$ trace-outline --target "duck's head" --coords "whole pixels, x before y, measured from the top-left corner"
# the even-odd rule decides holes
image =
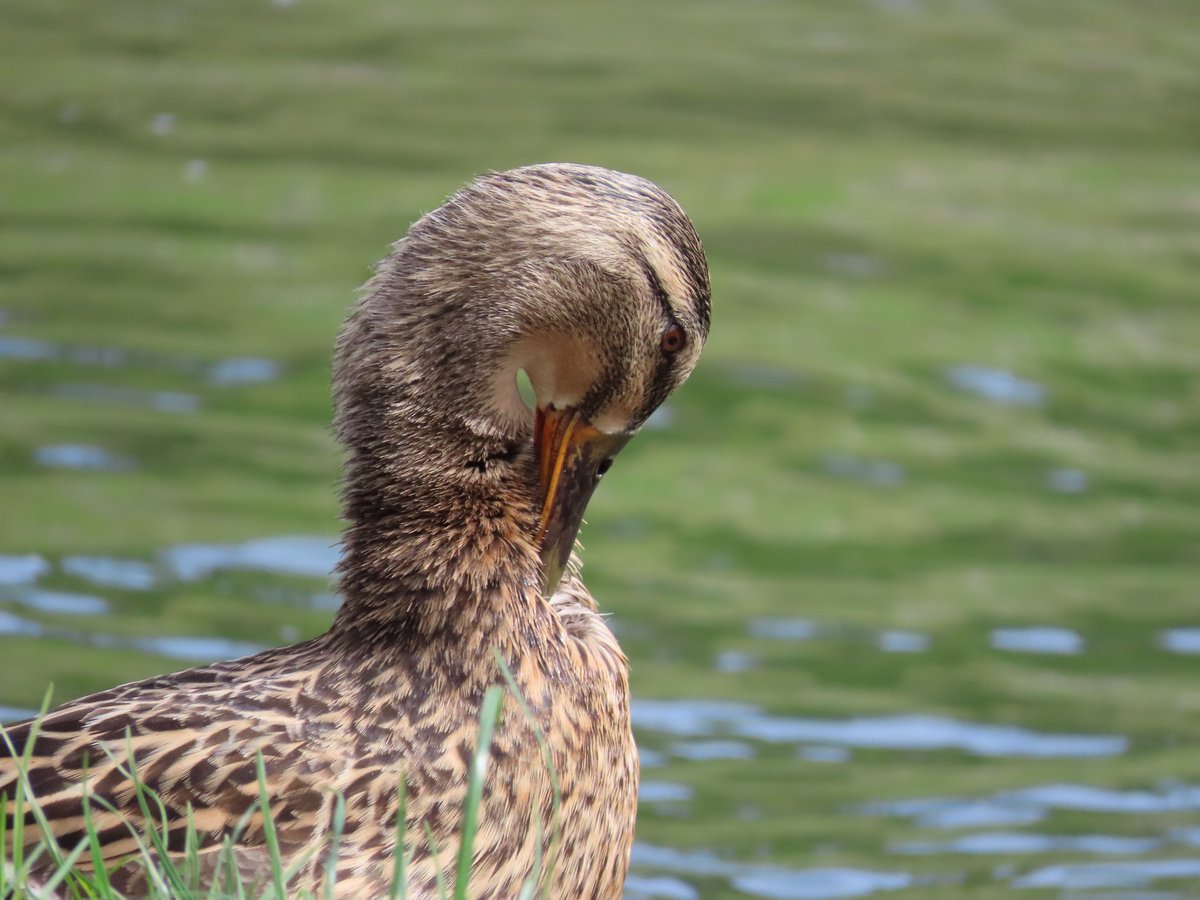
[[[593,489],[617,452],[692,370],[709,331],[710,289],[705,257],[694,227],[677,203],[655,184],[632,175],[580,165],[546,164],[483,176],[416,223],[382,264],[339,341],[335,378],[339,434],[354,455],[365,455],[411,478],[426,477],[433,491],[476,493],[490,481],[520,487],[537,515],[531,537],[541,554],[547,594],[558,584]],[[519,372],[527,374],[536,402],[532,412],[518,389]]]

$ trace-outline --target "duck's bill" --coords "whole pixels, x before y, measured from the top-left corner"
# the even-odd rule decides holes
[[[548,598],[558,586],[569,557],[587,505],[601,474],[601,469],[629,440],[629,434],[608,434],[587,423],[572,409],[557,410],[539,408],[536,416],[535,445],[543,503],[538,532],[544,571],[542,590]]]

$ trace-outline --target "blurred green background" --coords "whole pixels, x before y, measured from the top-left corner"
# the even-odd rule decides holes
[[[583,536],[588,579],[632,659],[645,784],[631,897],[1074,896],[1095,888],[1155,888],[1154,897],[1200,896],[1200,86],[1200,7],[1190,0],[862,0],[568,4],[275,0],[5,0],[0,17],[0,714],[36,707],[49,681],[59,701],[115,683],[320,632],[335,605],[323,570],[337,536],[338,452],[329,431],[329,353],[357,286],[410,222],[479,171],[554,159],[628,169],[660,182],[686,206],[707,245],[715,290],[713,334],[695,376],[627,452],[594,500]]]

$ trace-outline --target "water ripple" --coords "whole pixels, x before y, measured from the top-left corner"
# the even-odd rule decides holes
[[[1192,655],[1200,653],[1200,628],[1174,628],[1163,631],[1158,639],[1161,647],[1171,653]]]
[[[721,878],[729,881],[735,889],[754,896],[769,898],[798,898],[802,900],[834,900],[838,898],[863,896],[877,892],[903,889],[914,884],[914,876],[905,872],[882,872],[845,868],[817,868],[797,870],[752,865],[726,861],[707,851],[684,851],[636,842],[633,848],[631,863],[634,867],[692,876]]]
[[[277,379],[281,372],[281,367],[277,361],[252,357],[240,357],[219,361],[211,367],[208,374],[209,380],[215,385],[228,386],[265,383]]]
[[[36,450],[34,456],[37,463],[45,467],[105,471],[127,471],[134,468],[132,460],[114,453],[102,447],[83,444],[56,444],[40,446]]]
[[[692,742],[679,742],[671,745],[670,751],[675,757],[696,761],[707,761],[727,759],[744,760],[754,758],[755,752],[752,746],[741,741],[721,740],[705,740]]]
[[[330,577],[342,554],[335,538],[326,537],[296,536],[282,536],[248,541],[241,544],[181,544],[164,551],[162,557],[164,564],[182,581],[195,581],[221,569],[238,569],[262,571],[278,574],[325,578]]]
[[[679,879],[668,877],[643,877],[632,873],[626,880],[622,896],[624,900],[640,900],[654,898],[662,898],[662,900],[699,900],[700,894],[694,887]]]
[[[80,556],[71,556],[61,560],[60,566],[65,573],[103,587],[112,587],[133,590],[149,590],[155,585],[156,575],[154,567],[141,561],[102,557]]]
[[[918,750],[955,749],[981,757],[1088,758],[1121,755],[1128,747],[1128,739],[1121,735],[1048,733],[1037,732],[1016,726],[965,722],[946,717],[918,714],[828,719],[768,715],[750,704],[696,700],[663,701],[639,700],[631,705],[635,727],[687,737],[724,733],[776,743],[820,743],[873,749]]]
[[[34,582],[40,577],[48,572],[50,567],[42,557],[34,554],[16,555],[6,555],[0,554],[0,585],[16,585]]]
[[[994,629],[990,636],[990,644],[995,649],[1013,652],[1054,655],[1078,655],[1084,650],[1084,638],[1073,630],[1056,627],[1036,626],[1034,627],[1011,627]]]
[[[98,615],[108,612],[109,606],[106,601],[95,596],[57,591],[29,588],[22,591],[16,595],[17,602],[26,607],[47,614],[78,615]]]
[[[1159,839],[1098,834],[1078,835],[1052,835],[1018,832],[990,832],[962,836],[949,841],[926,841],[901,843],[890,846],[890,852],[907,855],[929,855],[951,853],[974,855],[1014,855],[1056,852],[1076,852],[1100,855],[1138,855],[1156,850],[1161,844]]]
[[[956,388],[974,394],[994,404],[1017,406],[1040,406],[1045,404],[1049,393],[1044,386],[1017,376],[1008,371],[984,366],[967,364],[953,367],[946,372],[947,380]]]
[[[864,814],[912,818],[922,826],[948,828],[1027,824],[1040,820],[1052,809],[1097,813],[1132,814],[1136,815],[1200,810],[1200,785],[1174,784],[1163,786],[1159,791],[1139,790],[1123,790],[1071,783],[1053,783],[997,793],[983,798],[944,797],[913,798],[867,804],[858,810]]]
[[[106,403],[149,408],[157,411],[182,414],[193,413],[200,409],[200,399],[196,395],[177,391],[150,390],[89,384],[63,384],[54,389],[55,395],[69,399],[85,401],[91,403]]]
[[[1051,888],[1074,889],[1127,887],[1139,888],[1149,886],[1156,880],[1167,879],[1200,878],[1200,859],[1164,859],[1160,860],[1143,860],[1102,863],[1053,865],[1041,868],[1013,880],[1012,885],[1019,888]]]

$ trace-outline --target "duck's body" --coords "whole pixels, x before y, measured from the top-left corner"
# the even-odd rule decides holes
[[[166,804],[171,853],[183,853],[189,812],[209,867],[232,836],[239,870],[260,881],[271,871],[261,815],[235,830],[260,793],[255,757],[261,753],[283,863],[299,867],[290,890],[323,888],[336,795],[344,800],[345,820],[333,867],[337,897],[385,896],[392,881],[400,782],[406,795],[409,898],[435,897],[439,876],[452,883],[469,762],[475,750],[481,701],[490,686],[504,682],[495,655],[504,660],[529,709],[508,697],[493,738],[470,879],[472,898],[514,898],[531,878],[555,898],[619,898],[633,838],[638,766],[630,724],[627,662],[574,569],[559,580],[583,507],[612,454],[690,370],[707,330],[707,272],[691,224],[670,198],[646,181],[598,169],[545,165],[484,178],[418,223],[383,264],[339,341],[335,380],[339,436],[348,449],[341,609],[329,632],[307,643],[118,687],[65,705],[47,715],[31,751],[29,781],[61,846],[70,848],[83,837],[83,767],[107,866],[137,850],[124,820],[140,822],[139,803],[123,767],[132,745],[140,780]],[[538,395],[537,417],[520,404],[513,381],[517,369],[527,370]],[[145,875],[137,862],[118,871],[117,884],[135,888]],[[0,758],[0,793],[12,793],[17,764]],[[32,733],[27,723],[8,729],[19,752]]]
[[[496,666],[478,664],[498,648],[525,696],[534,722],[513,702],[507,702],[493,742],[490,774],[475,844],[472,897],[511,898],[554,852],[553,897],[620,897],[635,813],[638,758],[630,730],[625,658],[587,599],[568,589],[555,596],[556,634],[542,622],[532,629],[482,631],[477,648],[466,648],[451,634],[425,641],[363,641],[336,628],[309,642],[114,688],[61,707],[44,719],[31,763],[32,787],[68,849],[84,837],[78,795],[83,756],[88,755],[90,792],[113,803],[119,815],[93,806],[92,816],[111,864],[138,849],[120,819],[141,820],[137,799],[120,767],[127,762],[126,728],[131,734],[140,778],[163,799],[171,820],[171,850],[183,851],[190,804],[207,868],[214,868],[221,843],[259,793],[255,754],[262,754],[281,854],[289,862],[311,852],[313,861],[289,884],[294,892],[322,889],[336,792],[344,798],[346,818],[336,872],[338,897],[386,897],[393,871],[400,783],[404,781],[410,853],[409,897],[435,897],[438,874],[452,884],[468,765],[476,747],[479,709],[485,690],[498,681]],[[238,866],[246,882],[261,881],[271,870],[260,817],[253,817],[239,840]],[[554,784],[532,727],[542,729],[551,751],[561,793],[555,844]],[[139,863],[115,877],[118,887],[136,891],[145,879]],[[433,855],[423,826],[432,828],[439,855]],[[28,730],[20,726],[9,730],[19,746]]]

